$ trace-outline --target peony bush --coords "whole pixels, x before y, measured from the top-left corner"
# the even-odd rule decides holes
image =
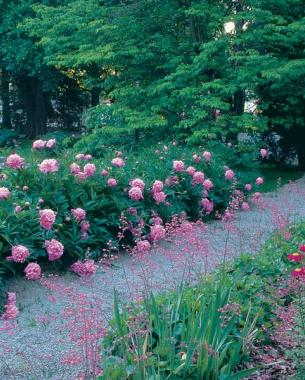
[[[43,267],[51,265],[59,268],[72,266],[72,270],[81,275],[87,272],[94,272],[93,261],[108,252],[117,251],[128,246],[139,246],[146,250],[152,244],[165,236],[164,224],[175,215],[183,215],[193,220],[226,215],[226,210],[234,200],[234,207],[247,210],[251,207],[246,202],[246,194],[253,192],[257,194],[263,179],[259,177],[258,168],[261,152],[257,149],[252,151],[241,146],[231,147],[224,145],[214,146],[212,151],[201,148],[178,147],[175,143],[144,149],[139,152],[124,152],[107,149],[102,157],[95,158],[87,152],[63,152],[57,156],[54,149],[57,145],[55,139],[46,141],[38,140],[33,143],[31,153],[24,157],[21,152],[8,152],[5,165],[0,174],[0,235],[1,269],[23,272],[29,280],[40,278]]]

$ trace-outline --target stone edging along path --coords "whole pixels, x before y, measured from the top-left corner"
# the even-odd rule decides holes
[[[89,338],[90,343],[84,346],[83,334],[88,326],[90,331],[99,331],[106,325],[112,314],[114,288],[118,289],[121,299],[127,301],[140,298],[144,291],[170,289],[176,287],[183,278],[192,281],[215,267],[219,263],[245,252],[256,252],[275,229],[282,228],[289,222],[296,221],[305,216],[305,176],[293,184],[284,186],[274,193],[265,194],[259,204],[252,207],[250,211],[237,212],[233,222],[225,223],[218,221],[196,226],[190,230],[180,231],[169,241],[164,241],[141,260],[136,260],[127,254],[119,257],[115,262],[113,267],[101,266],[94,277],[83,280],[70,273],[59,276],[47,276],[40,282],[31,282],[21,278],[14,278],[8,281],[8,290],[16,292],[20,314],[16,322],[9,326],[0,321],[0,379],[45,380],[43,379],[61,380],[91,379],[89,374],[92,361],[100,361],[98,357],[92,358],[92,351],[98,347],[99,341]]]

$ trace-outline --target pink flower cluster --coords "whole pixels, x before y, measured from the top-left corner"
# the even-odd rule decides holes
[[[143,195],[142,190],[138,187],[132,187],[129,191],[128,193],[130,198],[135,201],[139,201],[139,200],[143,199]]]
[[[78,261],[73,264],[72,263],[71,269],[77,274],[82,277],[90,276],[95,274],[97,269],[97,267],[94,262],[94,260],[86,260],[82,262],[83,261],[78,260]]]
[[[137,252],[140,253],[146,253],[150,250],[151,246],[150,242],[147,240],[140,240],[142,241],[138,241],[136,245],[137,249]]]
[[[46,141],[44,140],[39,139],[39,140],[34,141],[32,145],[33,149],[37,150],[41,150],[45,148],[51,149],[55,147],[56,145],[56,139],[50,139]]]
[[[49,209],[39,210],[40,221],[40,225],[47,230],[51,230],[52,227],[55,222],[56,218],[56,214],[53,210]]]
[[[7,166],[13,169],[20,169],[24,167],[24,162],[25,162],[23,158],[17,154],[12,154],[7,157],[6,162]]]
[[[55,159],[45,159],[38,165],[39,169],[42,173],[46,173],[57,172],[59,169],[59,165],[57,160]]]
[[[207,198],[203,198],[201,201],[201,205],[205,213],[208,215],[212,212],[214,208],[214,204],[213,201],[212,201]]]
[[[8,255],[7,260],[13,261],[17,263],[24,263],[29,256],[30,254],[28,249],[24,246],[20,245],[15,245],[17,246],[13,246],[11,250],[11,256],[9,256]]]
[[[75,158],[77,160],[83,160],[87,161],[92,159],[92,156],[93,155],[80,153],[76,155]]]
[[[164,186],[162,181],[158,180],[157,180],[153,183],[152,190],[152,196],[158,205],[159,204],[165,201],[167,196],[163,191],[162,192]]]
[[[0,199],[5,200],[6,200],[10,197],[10,193],[9,189],[8,189],[5,187],[0,187]]]
[[[96,171],[96,167],[95,164],[91,163],[88,163],[84,165],[83,171],[81,171],[81,169],[79,165],[75,163],[72,163],[70,166],[70,170],[71,174],[82,180],[84,180],[89,177],[94,175]]]
[[[164,238],[166,233],[165,228],[160,224],[156,224],[152,226],[150,230],[150,237],[153,242],[155,242]]]
[[[12,320],[16,319],[19,313],[19,311],[16,305],[16,294],[13,292],[8,292],[7,295],[8,295],[8,299],[6,304],[4,307],[5,311],[2,316],[3,319],[8,320]]]
[[[34,263],[29,263],[24,270],[26,277],[29,280],[38,280],[41,276],[41,269],[39,265],[40,264]]]
[[[52,240],[46,240],[45,243],[45,248],[48,254],[48,258],[50,261],[54,261],[57,260],[63,255],[64,251],[64,247],[60,242],[55,239],[50,239]]]
[[[109,187],[113,187],[117,186],[117,180],[114,178],[109,178],[107,181],[107,183]]]
[[[193,183],[198,185],[199,184],[203,184],[204,180],[205,177],[203,172],[199,171],[196,171],[193,175],[193,181],[192,181]]]
[[[229,169],[225,171],[225,179],[229,181],[230,180],[232,180],[235,176],[235,174],[233,170]]]

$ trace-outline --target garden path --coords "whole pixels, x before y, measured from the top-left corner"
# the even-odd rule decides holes
[[[173,288],[183,279],[191,281],[214,268],[220,263],[244,252],[256,252],[275,229],[284,228],[288,222],[293,222],[303,217],[305,212],[305,176],[294,184],[282,186],[278,191],[264,195],[258,205],[254,205],[249,212],[237,212],[233,222],[214,221],[202,226],[198,225],[190,231],[184,232],[180,230],[170,241],[164,241],[156,247],[142,260],[136,260],[127,254],[121,254],[112,267],[100,266],[94,278],[83,280],[70,273],[57,276],[47,276],[41,283],[28,281],[23,278],[14,278],[8,281],[8,290],[16,292],[20,314],[13,328],[0,324],[0,379],[7,380],[13,379],[34,380],[50,379],[55,380],[67,380],[84,379],[78,375],[89,368],[92,360],[87,361],[82,359],[84,348],[81,334],[87,331],[84,326],[103,325],[111,318],[113,305],[113,289],[117,289],[121,298],[126,301],[139,298],[143,293],[152,289],[156,291]],[[87,342],[92,337],[86,336]],[[79,345],[74,344],[78,338]]]

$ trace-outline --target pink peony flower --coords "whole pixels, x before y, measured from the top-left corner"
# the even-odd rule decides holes
[[[164,202],[167,196],[163,191],[159,191],[161,192],[154,192],[153,194],[153,198],[156,202],[158,204]]]
[[[88,154],[87,153],[84,157],[84,160],[88,160],[87,161],[92,159],[92,155]]]
[[[73,216],[74,216],[76,220],[80,222],[81,221],[85,219],[86,217],[86,211],[84,209],[80,208],[75,208],[77,209],[72,209],[71,212]]]
[[[121,158],[119,157],[117,157],[111,160],[111,164],[116,167],[123,167],[125,164],[124,160]]]
[[[53,210],[49,209],[39,210],[40,221],[40,225],[47,230],[51,230],[52,227],[56,219],[56,214]]]
[[[88,177],[94,175],[95,171],[96,173],[96,168],[95,164],[91,163],[87,163],[84,167],[84,174]]]
[[[17,263],[24,263],[29,256],[30,254],[28,249],[24,246],[20,245],[15,245],[17,246],[13,246],[11,250],[11,256],[7,257],[7,260],[13,261]]]
[[[75,158],[77,160],[83,160],[85,157],[86,156],[82,153],[80,153],[76,155]]]
[[[153,242],[155,242],[159,240],[164,238],[165,236],[165,228],[160,224],[156,224],[151,227],[150,233],[150,237]]]
[[[107,182],[108,186],[113,187],[117,186],[117,180],[113,178],[109,178]]]
[[[249,211],[250,210],[250,206],[249,206],[248,202],[244,202],[246,201],[242,202],[242,203],[241,207],[243,211]]]
[[[16,205],[14,209],[15,213],[18,213],[22,211],[22,207],[20,205]]]
[[[29,280],[38,280],[41,276],[41,269],[39,265],[40,264],[34,263],[29,263],[24,270],[25,274],[26,274],[26,278]]]
[[[253,200],[254,202],[258,202],[259,201],[261,197],[261,193],[259,192],[255,192],[253,195]]]
[[[187,174],[188,174],[192,176],[193,176],[196,171],[196,169],[194,167],[190,166],[186,169]]]
[[[46,141],[42,140],[37,140],[35,141],[34,141],[32,145],[33,149],[40,150],[44,149],[46,145]]]
[[[266,149],[262,148],[261,150],[260,148],[260,155],[263,159],[264,158],[268,156],[268,151]]]
[[[16,294],[13,292],[8,292],[7,295],[8,295],[8,299],[6,305],[4,305],[5,312],[3,313],[2,318],[6,320],[12,320],[16,319],[19,313],[19,311],[15,303],[16,301]]]
[[[90,223],[88,221],[84,220],[81,223],[81,232],[84,234],[88,232],[90,228]]]
[[[131,180],[130,185],[132,187],[137,187],[141,189],[143,191],[145,186],[145,182],[144,184],[143,180],[136,178],[138,179],[135,179]]]
[[[203,154],[203,156],[206,162],[210,162],[211,158],[211,152],[207,151],[204,151]]]
[[[87,179],[88,175],[87,177],[86,173],[80,171],[80,172],[75,175],[78,179],[82,181]]]
[[[143,197],[142,190],[138,187],[133,187],[129,190],[129,194],[128,192],[130,198],[135,201],[139,201],[139,200],[143,199]]]
[[[142,241],[138,241],[136,247],[138,252],[141,253],[146,253],[150,250],[151,246],[151,245],[148,240],[140,240]]]
[[[172,184],[171,178],[166,178],[165,183],[166,186],[171,186]]]
[[[154,182],[152,187],[152,191],[155,192],[161,192],[163,190],[163,186],[164,186],[162,181],[157,180],[155,181]]]
[[[203,198],[201,201],[201,205],[206,214],[210,214],[213,210],[214,209],[214,205],[213,201],[212,201],[207,198]]]
[[[225,175],[225,179],[228,180],[232,180],[234,178],[235,174],[233,171],[233,170],[228,169],[227,171],[226,169]]]
[[[252,188],[252,185],[248,183],[248,184],[245,185],[245,190],[249,192],[251,192]]]
[[[175,160],[173,162],[173,169],[177,172],[182,172],[184,169],[184,165],[183,161],[179,161]]]
[[[51,149],[55,147],[56,145],[56,139],[51,139],[46,142],[46,147],[49,149]]]
[[[200,171],[196,171],[193,176],[193,183],[196,184],[203,184],[204,180],[204,173]]]
[[[107,176],[109,174],[107,170],[106,169],[102,169],[101,174],[103,176]]]
[[[82,262],[79,259],[78,261],[71,265],[71,269],[77,274],[82,277],[94,275],[96,273],[97,267],[94,262],[94,260],[86,260]]]
[[[76,175],[80,173],[81,171],[80,166],[75,163],[72,163],[70,166],[70,170],[71,174]]]
[[[264,183],[264,181],[262,177],[258,177],[255,182],[257,184],[255,185],[260,185]]]
[[[5,187],[0,187],[0,199],[5,200],[6,200],[10,197],[10,193],[9,189],[8,189]]]
[[[46,240],[44,245],[46,250],[48,254],[48,258],[50,261],[54,261],[57,260],[63,255],[64,251],[64,247],[60,242],[55,239],[50,239],[52,240]]]
[[[195,163],[199,163],[201,161],[201,157],[196,154],[192,154],[194,155],[192,156]]]
[[[44,159],[38,166],[40,171],[44,173],[55,172],[57,172],[59,169],[59,165],[57,160],[55,159]]]
[[[203,184],[204,188],[206,191],[210,191],[213,187],[214,186],[211,180],[209,179],[205,179],[207,180],[204,180]]]
[[[24,159],[20,156],[17,154],[12,154],[7,157],[6,162],[7,166],[8,166],[13,169],[21,169],[24,165]]]

